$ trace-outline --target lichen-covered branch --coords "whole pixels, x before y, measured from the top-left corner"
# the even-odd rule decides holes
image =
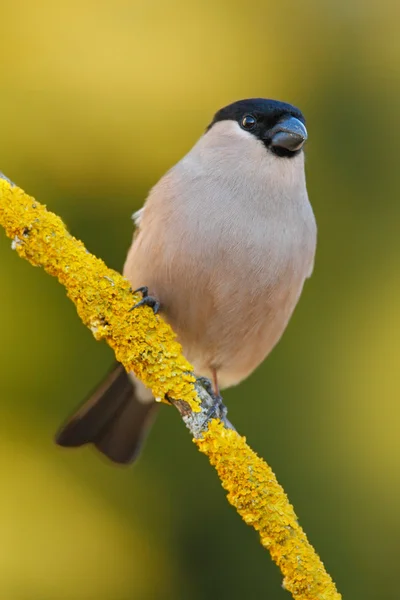
[[[200,451],[207,455],[211,463],[216,469],[229,500],[246,523],[259,532],[262,545],[268,550],[284,576],[284,586],[296,600],[337,600],[341,598],[314,549],[309,543],[283,490],[269,466],[256,455],[226,419],[226,410],[193,376],[191,365],[185,359],[170,327],[148,307],[129,311],[137,298],[133,297],[128,281],[86,250],[83,244],[68,233],[61,219],[16,186],[0,173],[0,224],[12,240],[12,248],[34,265],[41,266],[64,285],[82,320],[92,331],[96,339],[105,339],[127,370],[132,371],[161,399],[168,397],[179,410]]]

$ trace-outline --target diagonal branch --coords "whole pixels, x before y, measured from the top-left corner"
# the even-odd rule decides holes
[[[268,550],[284,576],[283,584],[296,600],[339,600],[341,596],[298,522],[292,506],[270,467],[247,445],[245,438],[240,436],[226,418],[226,409],[218,399],[209,394],[203,383],[194,377],[192,367],[183,356],[171,327],[148,307],[129,312],[134,300],[128,281],[86,250],[83,244],[68,233],[61,219],[25,193],[0,173],[0,224],[12,240],[12,248],[34,265],[41,266],[64,285],[84,324],[89,327],[97,340],[105,339],[127,371],[133,371],[152,391],[156,398],[168,398],[177,407],[199,450],[208,456],[210,462],[216,469],[229,501],[245,521],[259,532],[261,543]]]

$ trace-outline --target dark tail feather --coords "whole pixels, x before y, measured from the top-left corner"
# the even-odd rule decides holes
[[[118,364],[89,398],[64,425],[56,436],[56,443],[62,446],[71,447],[81,446],[88,443],[92,443],[111,460],[118,463],[130,463],[137,457],[148,429],[154,419],[158,404],[154,401],[142,402],[138,397],[138,391],[122,365]]]

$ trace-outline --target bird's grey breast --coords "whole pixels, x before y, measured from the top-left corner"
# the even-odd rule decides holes
[[[178,212],[185,226],[186,236],[181,237],[181,244],[188,243],[187,254],[204,263],[204,268],[224,268],[224,278],[232,279],[232,285],[238,282],[238,272],[251,279],[253,284],[268,285],[290,273],[304,279],[308,274],[315,250],[315,220],[308,198],[303,174],[301,170],[299,179],[278,176],[265,171],[236,165],[236,169],[227,170],[217,164],[214,169],[194,164],[181,165],[180,182],[181,194],[177,193],[174,200],[179,204]]]

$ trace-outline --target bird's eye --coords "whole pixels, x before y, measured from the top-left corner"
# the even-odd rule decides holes
[[[241,125],[243,129],[250,130],[254,128],[256,124],[256,120],[254,116],[250,115],[246,115],[242,118]]]

